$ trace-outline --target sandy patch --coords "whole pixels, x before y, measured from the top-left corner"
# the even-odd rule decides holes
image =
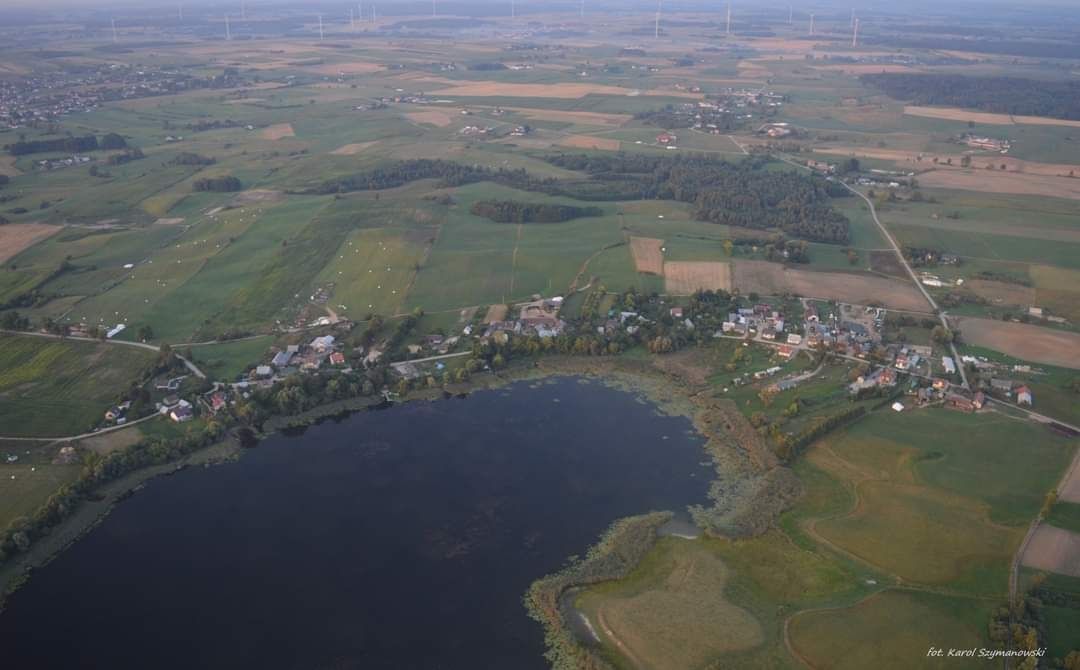
[[[1026,324],[971,317],[952,317],[961,333],[962,341],[995,350],[1023,360],[1076,369],[1080,369],[1080,333],[1062,331]]]
[[[459,84],[433,92],[431,95],[469,97],[518,97],[576,99],[592,94],[629,96],[636,95],[651,95],[681,97],[700,99],[703,95],[674,90],[668,91],[663,90],[643,91],[607,85],[579,83],[545,84],[535,84],[492,82],[472,82]]]
[[[247,205],[251,204],[279,202],[285,198],[283,192],[275,190],[263,189],[254,189],[238,193],[232,200],[232,205]]]
[[[377,141],[371,141],[369,142],[346,144],[330,152],[331,155],[348,156],[359,154],[366,149],[378,143]]]
[[[385,69],[382,65],[375,63],[359,61],[354,62],[332,63],[321,64],[315,67],[307,68],[312,71],[321,74],[333,76],[339,75],[368,74],[381,71]]]
[[[489,305],[483,321],[486,324],[505,320],[509,310],[508,305],[502,304]]]
[[[977,295],[996,305],[1013,305],[1027,307],[1035,304],[1036,290],[1032,287],[995,281],[981,280],[969,280],[964,285]]]
[[[452,118],[447,112],[436,110],[429,110],[425,111],[409,112],[404,115],[413,122],[431,125],[438,127],[444,127],[450,125]]]
[[[232,105],[245,104],[253,104],[266,102],[266,98],[239,98],[241,99],[236,99],[224,101],[224,104]]]
[[[1041,524],[1032,537],[1023,557],[1023,564],[1038,569],[1080,578],[1080,534],[1045,524]]]
[[[806,297],[832,299],[855,304],[881,304],[891,308],[925,312],[929,310],[929,306],[917,288],[909,282],[856,273],[823,272],[786,268],[780,264],[763,261],[739,261],[735,263],[734,284],[742,293],[756,292],[767,295],[790,293]]]
[[[0,263],[4,262],[36,243],[60,231],[62,227],[37,223],[27,224],[13,223],[0,226]]]
[[[631,250],[637,271],[660,276],[664,274],[664,267],[662,251],[663,240],[654,238],[636,237],[630,237]]]
[[[291,137],[295,137],[295,133],[293,127],[288,123],[272,124],[262,130],[261,135],[264,139],[275,140]]]
[[[157,219],[154,223],[156,225],[176,225],[184,223],[185,218],[181,217],[175,217],[173,218],[161,218]]]
[[[504,107],[503,109],[521,114],[529,119],[575,123],[586,125],[594,125],[618,127],[631,120],[633,115],[590,112],[564,111],[514,107]]]
[[[689,295],[699,290],[719,290],[730,291],[732,287],[732,276],[730,264],[726,262],[700,261],[679,261],[664,263],[665,291],[672,295]]]
[[[908,66],[893,64],[842,64],[818,66],[814,66],[814,70],[831,71],[837,71],[855,75],[906,72],[918,71]]]
[[[971,121],[984,124],[1003,125],[1015,125],[1019,124],[1034,125],[1050,125],[1074,127],[1080,127],[1080,121],[1033,116],[1019,116],[975,111],[957,108],[915,106],[905,106],[904,113],[908,115],[964,122]]]
[[[605,138],[583,135],[571,135],[560,138],[557,143],[560,146],[576,148],[616,151],[620,150],[621,144],[619,140],[611,138]]]
[[[0,156],[0,175],[12,177],[20,175],[21,171],[15,167],[16,157],[12,156]]]
[[[918,181],[923,187],[955,189],[994,193],[1006,193],[1075,199],[1080,200],[1080,179],[1003,171],[983,170],[956,170],[937,169],[918,175]]]

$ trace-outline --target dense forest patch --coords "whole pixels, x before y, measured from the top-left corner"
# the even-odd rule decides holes
[[[768,169],[771,158],[757,157],[734,163],[706,157],[668,157],[622,154],[603,155],[555,154],[543,157],[548,163],[586,174],[580,179],[539,178],[523,170],[493,169],[441,160],[406,160],[366,172],[323,181],[303,193],[325,194],[393,188],[421,179],[439,179],[446,188],[487,181],[518,189],[589,201],[646,200],[673,200],[695,204],[698,220],[756,229],[777,230],[813,241],[836,243],[848,242],[848,219],[830,205],[829,198],[849,195],[841,185],[794,171]]]
[[[939,74],[884,73],[861,76],[862,81],[881,90],[891,98],[908,101],[918,105],[933,105],[971,108],[996,113],[1030,116],[1040,116],[1080,121],[1080,81],[1051,81],[999,76],[979,77]]]
[[[475,215],[484,217],[499,223],[551,223],[568,221],[577,218],[602,215],[602,210],[597,207],[579,207],[570,205],[556,204],[527,203],[514,201],[502,201],[487,200],[475,202],[470,211]]]

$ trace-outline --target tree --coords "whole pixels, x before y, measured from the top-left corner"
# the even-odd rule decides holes
[[[154,335],[152,328],[148,325],[142,325],[137,332],[137,338],[143,342],[147,342],[153,339]]]
[[[941,325],[936,325],[931,332],[931,337],[934,342],[940,344],[947,344],[953,342],[953,335],[950,330]]]
[[[725,255],[729,257],[733,255],[734,243],[729,239],[725,239],[722,244]]]
[[[112,150],[127,148],[127,142],[123,137],[116,133],[108,133],[103,136],[100,143],[100,147],[105,150]]]

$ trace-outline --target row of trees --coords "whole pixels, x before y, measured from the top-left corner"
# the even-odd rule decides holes
[[[196,180],[193,184],[193,190],[197,192],[234,192],[242,190],[243,186],[241,181],[237,177],[229,175],[230,176],[209,177]]]
[[[127,141],[117,133],[108,133],[99,140],[95,135],[76,136],[68,136],[52,139],[21,140],[4,146],[11,155],[23,155],[48,152],[77,153],[98,150],[113,150],[127,148]]]
[[[1076,120],[1080,119],[1080,81],[1064,80],[1043,80],[1003,76],[974,76],[943,74],[882,73],[862,76],[862,81],[881,90],[890,97],[923,105],[937,105],[967,107],[996,113],[1039,116]]]
[[[514,201],[505,201],[486,200],[475,202],[470,211],[475,215],[481,216],[500,223],[548,223],[561,222],[583,217],[600,216],[603,212],[599,207],[580,207],[562,204],[529,203]]]

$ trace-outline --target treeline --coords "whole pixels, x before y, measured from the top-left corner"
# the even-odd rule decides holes
[[[1073,120],[1080,120],[1080,81],[1053,81],[1001,76],[980,77],[944,74],[883,73],[861,76],[862,81],[881,90],[889,97],[922,105],[958,106],[1005,114],[1039,116]]]
[[[398,162],[366,172],[331,179],[306,191],[315,195],[395,188],[422,179],[441,179],[443,186],[462,186],[479,182],[491,182],[525,190],[549,192],[544,189],[554,189],[555,179],[536,179],[523,170],[494,170],[475,165],[466,165],[440,159],[418,159]]]
[[[121,136],[115,133],[110,133],[103,136],[100,141],[93,135],[60,137],[53,139],[21,140],[12,144],[5,145],[5,149],[12,155],[24,155],[37,153],[54,152],[75,153],[92,151],[100,149],[107,150],[127,148],[126,140]]]
[[[560,204],[527,203],[514,201],[499,201],[488,200],[475,202],[470,211],[475,215],[481,216],[500,223],[549,223],[562,222],[582,217],[601,216],[602,210],[597,207],[582,207]]]
[[[169,165],[186,166],[207,166],[212,165],[217,161],[212,157],[207,157],[191,152],[182,152],[168,162]]]
[[[221,176],[198,179],[193,184],[193,190],[197,192],[231,192],[240,191],[243,187],[241,182],[236,176]]]
[[[796,172],[768,170],[768,157],[756,157],[736,163],[701,157],[667,157],[620,153],[607,155],[557,155],[547,157],[548,162],[567,169],[584,171],[599,183],[629,182],[638,186],[638,199],[668,199],[695,204],[697,218],[704,221],[755,229],[776,229],[808,240],[844,244],[848,239],[848,219],[832,207],[828,198],[845,195],[846,190],[840,185]]]
[[[770,158],[761,156],[735,163],[704,157],[662,157],[631,154],[594,155],[578,154],[557,154],[544,157],[549,163],[587,174],[585,179],[538,178],[522,170],[493,169],[437,159],[408,160],[361,173],[328,180],[302,192],[312,194],[325,194],[394,188],[419,179],[439,179],[444,188],[485,181],[523,190],[593,201],[660,199],[693,203],[700,220],[755,229],[776,229],[791,235],[819,242],[846,243],[848,239],[848,219],[830,206],[829,198],[850,196],[842,185],[792,171],[768,169]]]

